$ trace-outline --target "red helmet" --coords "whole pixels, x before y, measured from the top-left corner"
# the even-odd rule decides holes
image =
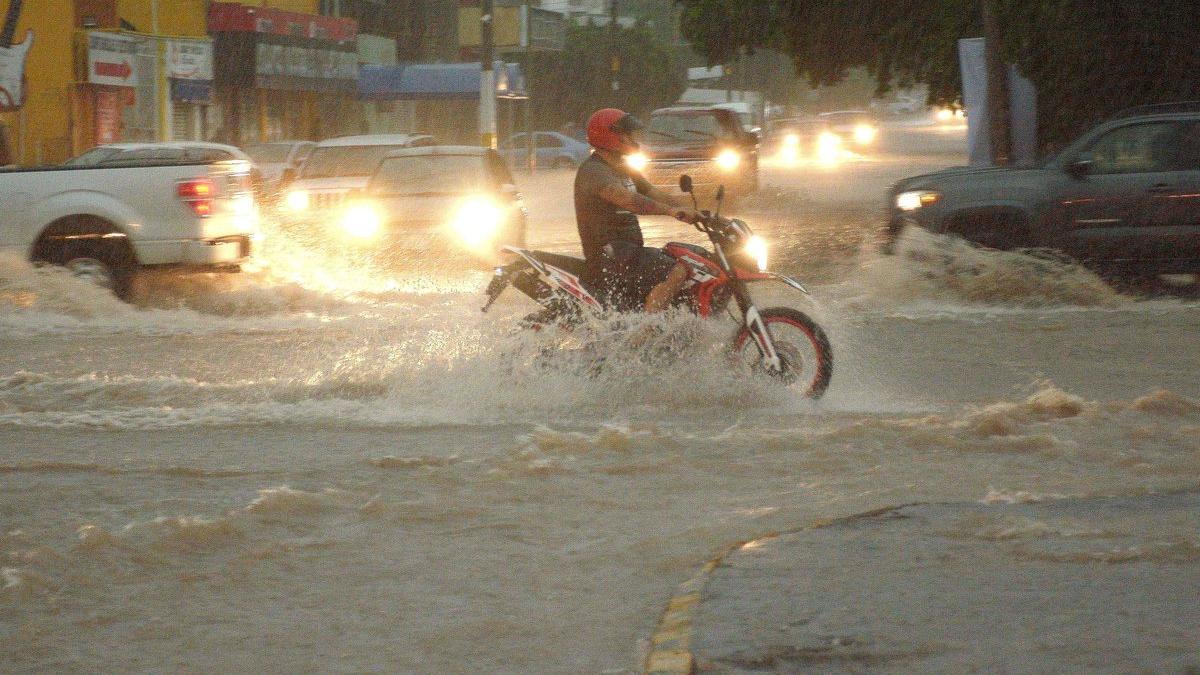
[[[594,112],[587,125],[587,137],[589,144],[598,149],[602,149],[624,154],[629,154],[638,150],[638,145],[628,135],[645,127],[635,116],[611,107]]]

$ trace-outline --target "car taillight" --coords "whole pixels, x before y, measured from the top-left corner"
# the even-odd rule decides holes
[[[177,195],[186,205],[190,207],[197,216],[206,217],[212,215],[215,193],[215,185],[209,178],[180,181],[177,185]]]

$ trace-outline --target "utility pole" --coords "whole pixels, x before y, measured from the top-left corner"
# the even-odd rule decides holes
[[[1000,25],[990,5],[990,0],[980,0],[980,6],[984,31],[985,67],[987,75],[987,114],[992,160],[995,165],[1005,165],[1010,163],[1011,153],[1007,79],[1008,71],[1001,52],[1002,39]]]
[[[493,68],[494,56],[494,41],[493,26],[494,4],[493,0],[482,0],[481,23],[481,67],[479,128],[482,147],[495,149],[496,145],[496,98],[495,75]]]
[[[611,87],[615,97],[620,90],[620,83],[621,61],[618,49],[618,36],[619,26],[618,22],[619,6],[618,0],[611,0],[610,5],[610,22],[609,26],[610,38],[611,66]]]

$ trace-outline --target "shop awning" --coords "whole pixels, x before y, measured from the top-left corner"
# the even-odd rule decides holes
[[[477,100],[479,96],[481,73],[481,63],[470,63],[408,64],[396,65],[360,65],[358,84],[359,98],[369,100],[409,100],[442,99]],[[496,61],[495,65],[497,98],[523,99],[527,97],[524,77],[518,64]]]

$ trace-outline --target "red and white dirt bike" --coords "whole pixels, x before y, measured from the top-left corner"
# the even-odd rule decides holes
[[[674,242],[667,244],[663,251],[690,267],[690,276],[673,304],[687,308],[702,317],[711,317],[727,309],[739,324],[730,349],[752,368],[789,386],[800,387],[811,399],[821,397],[831,380],[833,360],[830,342],[822,329],[805,313],[789,307],[775,307],[759,310],[749,293],[749,284],[775,280],[808,295],[803,285],[792,278],[766,270],[766,243],[742,221],[703,211],[696,227],[707,235],[714,246],[711,252],[697,245]],[[574,326],[590,313],[598,316],[610,309],[603,295],[583,281],[585,261],[575,257],[505,246],[520,259],[497,269],[486,291],[485,313],[506,288],[512,285],[544,307],[525,321],[533,326],[552,324]],[[687,175],[680,178],[680,189],[691,194],[693,185]],[[731,300],[736,304],[736,313],[729,306]],[[718,190],[718,205],[724,191]]]

